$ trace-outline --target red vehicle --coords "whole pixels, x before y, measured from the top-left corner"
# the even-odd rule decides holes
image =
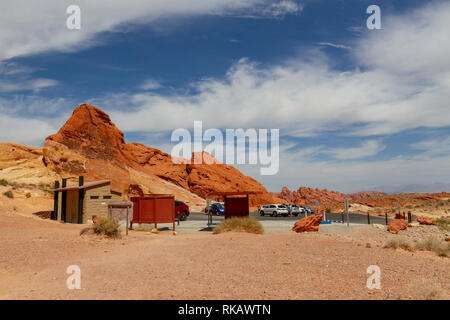
[[[190,215],[189,206],[184,203],[184,202],[175,200],[175,217],[179,219],[181,221],[185,221],[187,217]]]

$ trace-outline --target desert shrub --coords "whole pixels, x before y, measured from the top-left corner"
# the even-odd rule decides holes
[[[417,250],[428,251],[432,251],[439,255],[439,256],[443,256],[447,257],[449,253],[450,249],[450,245],[446,242],[441,240],[436,237],[428,237],[428,238],[420,240],[416,243],[415,247]]]
[[[30,198],[31,197],[31,193],[29,192],[28,191],[25,195],[26,198]]]
[[[10,190],[3,193],[3,195],[7,197],[12,199],[13,198],[14,198],[13,192]]]
[[[213,234],[218,234],[226,232],[244,232],[256,234],[263,234],[264,232],[263,227],[259,221],[252,217],[231,217],[233,218],[226,219],[218,226],[213,229]]]
[[[393,237],[389,239],[388,239],[384,245],[383,244],[383,248],[390,248],[395,249],[400,248],[409,251],[414,251],[415,247],[413,242],[407,238],[397,237]]]
[[[432,251],[437,245],[438,247],[441,241],[438,238],[434,237],[430,237],[423,239],[419,240],[416,244],[416,248],[417,250],[428,251]]]
[[[93,229],[96,234],[105,235],[111,238],[116,238],[120,237],[120,225],[119,223],[115,218],[111,217],[106,217],[104,218],[99,220],[93,225]]]
[[[326,208],[326,213],[331,213],[332,211],[332,209],[330,208]]]
[[[441,218],[436,220],[436,224],[438,227],[447,231],[450,231],[450,219],[448,218]]]
[[[432,281],[428,279],[418,279],[412,282],[409,287],[411,295],[413,299],[422,300],[438,300],[444,298],[444,290],[439,284]]]
[[[87,234],[92,234],[94,233],[94,229],[91,227],[85,227],[87,228],[83,228],[80,232],[80,235]]]
[[[4,179],[0,179],[0,185],[5,186],[9,185],[8,184],[8,181]]]

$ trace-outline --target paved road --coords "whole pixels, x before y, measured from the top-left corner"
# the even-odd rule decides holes
[[[249,213],[250,215],[261,221],[268,221],[272,220],[283,221],[296,221],[305,216],[302,214],[297,217],[285,217],[281,216],[275,217],[267,216],[260,216],[257,211]],[[368,224],[367,215],[355,214],[349,214],[351,223],[364,224]],[[193,221],[207,221],[207,215],[203,213],[197,212],[191,212],[190,217],[189,215],[188,220]],[[335,213],[326,213],[326,220],[337,221],[341,222],[342,220],[341,214]],[[373,224],[374,223],[385,225],[385,218],[371,216],[369,221]],[[223,216],[213,216],[213,222],[219,221],[223,220]]]

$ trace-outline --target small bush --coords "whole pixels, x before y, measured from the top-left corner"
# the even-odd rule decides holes
[[[423,239],[419,240],[416,244],[416,249],[418,250],[427,251],[431,251],[441,243],[441,242],[438,238],[434,237],[430,237]]]
[[[7,197],[12,199],[13,198],[14,198],[13,192],[10,190],[3,193],[3,195]]]
[[[436,219],[436,225],[440,228],[447,231],[450,231],[450,219],[446,218]]]
[[[414,248],[414,243],[410,240],[406,238],[400,238],[395,237],[388,240],[383,246],[383,248],[390,248],[395,249],[400,248],[409,251],[414,251],[415,247]]]
[[[5,186],[9,185],[8,184],[8,181],[4,179],[0,179],[0,185]]]
[[[447,257],[449,253],[450,249],[450,245],[446,242],[441,240],[436,237],[428,237],[428,238],[420,240],[416,243],[415,247],[417,250],[426,251],[432,251],[441,256]]]
[[[438,300],[444,298],[444,291],[442,287],[438,284],[427,279],[418,279],[411,283],[409,287],[410,289],[410,293],[413,299],[422,300]]]
[[[252,217],[231,217],[233,218],[226,219],[218,226],[213,229],[213,234],[218,234],[226,232],[244,232],[256,234],[263,234],[264,232],[263,227],[259,221]]]
[[[332,209],[330,208],[326,208],[326,213],[331,213],[332,211]]]
[[[25,194],[26,198],[30,198],[31,197],[31,193],[28,192]]]
[[[91,227],[85,227],[87,228],[83,228],[80,232],[80,235],[87,234],[92,234],[94,233],[94,229]]]
[[[116,238],[120,237],[120,225],[118,221],[112,217],[106,217],[98,221],[93,225],[93,229],[96,234],[105,235],[111,238]]]
[[[450,246],[445,242],[441,242],[441,244],[433,249],[434,252],[439,256],[444,257],[448,257],[449,255],[450,250]]]

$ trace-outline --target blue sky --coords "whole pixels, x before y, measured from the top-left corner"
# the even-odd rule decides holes
[[[418,184],[450,181],[450,27],[450,6],[448,1],[397,0],[393,1],[258,0],[128,1],[78,1],[81,11],[81,30],[68,30],[65,26],[67,6],[76,2],[42,0],[22,7],[20,1],[2,1],[0,8],[0,141],[41,146],[46,136],[55,132],[70,115],[75,106],[88,102],[108,112],[118,127],[124,131],[127,142],[139,142],[171,152],[170,133],[177,128],[192,128],[194,120],[202,120],[205,128],[280,128],[280,172],[274,176],[260,176],[258,166],[240,165],[239,169],[260,181],[271,191],[277,191],[285,185],[293,189],[303,185],[352,192],[380,185]],[[366,8],[374,3],[381,7],[382,30],[368,30]]]

